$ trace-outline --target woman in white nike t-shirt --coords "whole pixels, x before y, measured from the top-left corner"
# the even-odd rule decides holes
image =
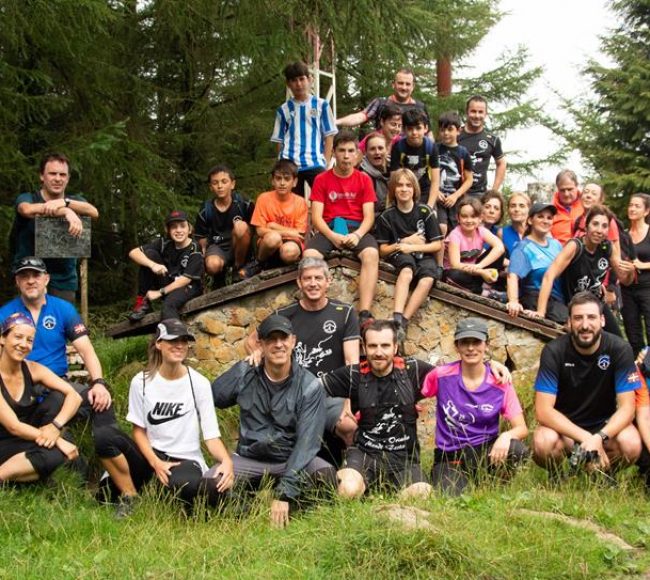
[[[221,496],[234,482],[232,461],[221,439],[209,381],[196,371],[184,364],[188,351],[188,342],[195,339],[179,319],[167,319],[158,324],[155,336],[149,346],[148,366],[132,379],[129,394],[129,405],[127,420],[133,424],[133,440],[116,431],[112,444],[114,458],[123,455],[122,469],[108,469],[112,481],[122,494],[117,514],[131,510],[119,508],[131,504],[130,498],[136,495],[140,488],[154,476],[186,503],[190,503],[198,496],[205,496],[211,505],[218,503]],[[202,478],[203,474],[208,468],[201,451],[201,435],[210,454],[220,465],[213,478]],[[102,442],[104,451],[112,447]],[[113,460],[112,465],[120,465],[120,461]]]

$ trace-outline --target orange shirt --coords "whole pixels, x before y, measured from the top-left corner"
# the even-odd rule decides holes
[[[255,203],[255,209],[251,221],[252,225],[258,227],[266,227],[271,223],[275,223],[283,227],[295,229],[304,234],[307,232],[308,222],[308,207],[305,199],[292,193],[288,195],[285,199],[281,199],[276,191],[269,191],[259,195]],[[292,239],[288,235],[285,239]]]
[[[551,230],[551,235],[556,239],[564,246],[568,240],[572,238],[573,225],[580,216],[585,212],[579,196],[568,210],[559,200],[559,194],[556,190],[551,203],[556,207],[557,212],[553,219],[553,224]]]

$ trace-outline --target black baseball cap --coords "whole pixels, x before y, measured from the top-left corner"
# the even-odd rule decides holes
[[[186,212],[179,210],[172,210],[168,215],[165,222],[166,226],[169,226],[172,222],[185,221],[189,222],[189,220]]]
[[[484,341],[487,341],[488,337],[488,330],[487,325],[484,321],[477,318],[467,318],[459,321],[457,325],[454,337],[454,341],[461,340],[467,338],[473,338]]]
[[[164,340],[169,341],[179,338],[185,338],[194,342],[195,338],[190,332],[187,326],[183,322],[178,319],[167,319],[162,321],[157,325],[156,332],[156,341]]]
[[[529,210],[529,217],[537,214],[543,212],[541,211],[550,210],[553,215],[557,215],[557,210],[556,206],[550,203],[542,202],[535,202]]]
[[[42,273],[47,273],[47,268],[43,260],[40,258],[32,256],[28,256],[21,259],[16,265],[13,271],[14,276],[15,275],[22,271],[29,270],[33,270]]]
[[[260,339],[265,339],[269,337],[271,333],[278,331],[290,336],[294,333],[291,321],[286,317],[276,314],[272,314],[262,321],[258,328],[257,332]]]

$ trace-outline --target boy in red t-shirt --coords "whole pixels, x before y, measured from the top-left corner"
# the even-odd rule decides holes
[[[257,261],[259,266],[272,260],[282,265],[296,263],[301,257],[308,225],[308,207],[304,198],[292,194],[292,189],[296,186],[298,171],[297,166],[291,161],[283,159],[276,161],[271,173],[271,182],[274,190],[260,194],[257,199],[255,209],[250,223],[255,226],[258,239],[257,246]]]
[[[370,177],[355,168],[358,152],[358,145],[355,135],[349,131],[341,131],[335,136],[334,145],[335,167],[317,176],[311,194],[311,208],[312,224],[317,233],[308,242],[304,257],[324,258],[334,250],[350,250],[357,255],[361,263],[361,269],[358,282],[359,294],[359,318],[361,324],[372,317],[370,310],[377,285],[379,256],[377,242],[370,232],[374,224],[374,208],[376,197]]]

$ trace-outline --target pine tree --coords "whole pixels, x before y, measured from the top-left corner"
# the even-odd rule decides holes
[[[562,133],[569,143],[578,149],[591,166],[608,193],[608,202],[622,215],[629,194],[640,191],[650,192],[650,0],[616,0],[612,5],[619,26],[602,38],[602,50],[612,64],[606,65],[593,60],[589,63],[584,72],[590,80],[593,96],[587,100],[567,107],[573,115],[576,127]]]

